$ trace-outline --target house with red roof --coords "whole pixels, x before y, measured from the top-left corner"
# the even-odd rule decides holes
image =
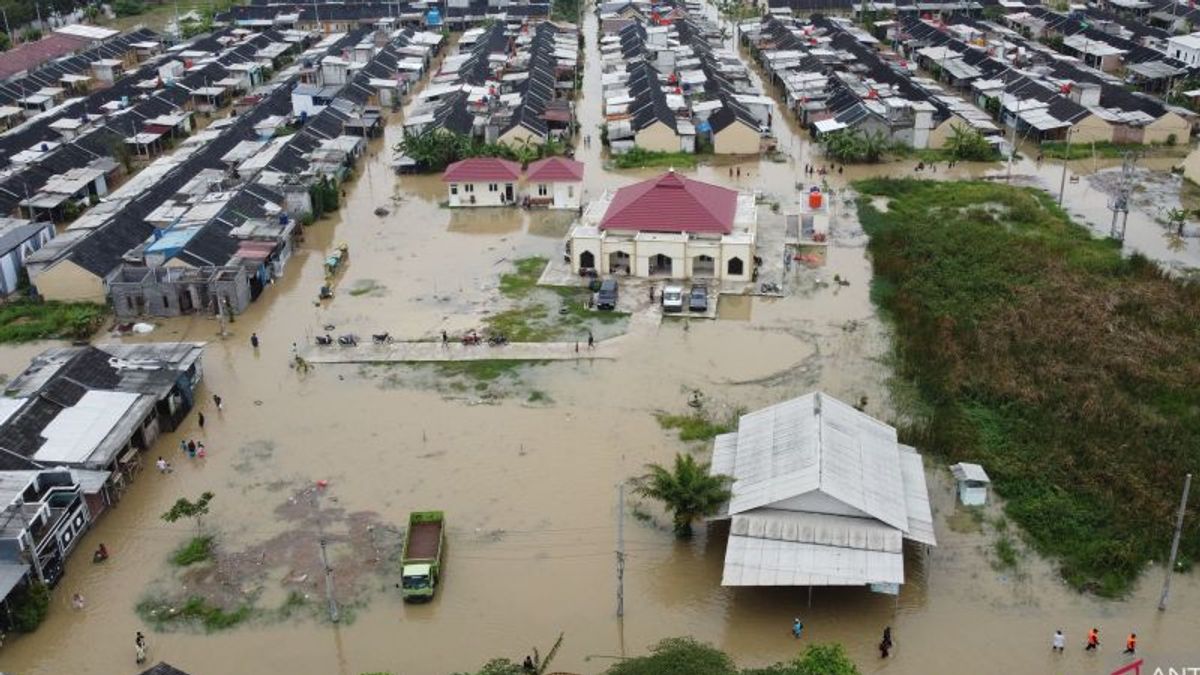
[[[575,160],[556,156],[536,161],[528,166],[526,173],[526,195],[530,204],[559,209],[579,209],[582,201],[582,184],[584,173],[584,164]]]
[[[517,196],[517,186],[520,180],[522,172],[520,163],[497,158],[479,157],[462,160],[449,165],[442,175],[442,180],[447,186],[450,207],[485,207],[515,205]]]
[[[670,171],[657,177],[606,193],[588,205],[580,221],[569,233],[569,249],[573,270],[578,273],[620,274],[671,279],[704,278],[725,281],[753,281],[754,270],[757,211],[754,195],[703,182]]]

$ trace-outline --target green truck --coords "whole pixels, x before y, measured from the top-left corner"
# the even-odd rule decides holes
[[[401,590],[402,598],[408,602],[419,602],[431,600],[434,595],[440,574],[441,559],[445,541],[444,516],[443,511],[419,511],[410,513],[408,526],[405,537],[401,563],[402,569]]]

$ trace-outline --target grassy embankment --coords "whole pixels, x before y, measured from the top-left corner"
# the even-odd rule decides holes
[[[856,183],[864,198],[858,206],[875,268],[874,297],[894,323],[898,376],[916,391],[911,425],[901,430],[906,440],[949,461],[968,460],[982,462],[993,479],[1010,518],[1023,527],[1032,546],[1059,561],[1064,578],[1074,587],[1113,597],[1126,592],[1151,560],[1165,560],[1184,472],[1200,470],[1200,302],[1200,287],[1167,278],[1155,264],[1139,256],[1124,259],[1114,242],[1094,239],[1040,191],[980,182],[951,183],[879,179]],[[1186,567],[1200,552],[1200,519],[1192,506],[1181,551]],[[869,195],[890,198],[886,214],[871,206]]]
[[[44,339],[84,339],[89,337],[97,330],[108,313],[107,306],[89,303],[70,303],[48,302],[42,303],[26,300],[18,300],[0,305],[0,343],[13,343]]]
[[[666,168],[685,169],[694,168],[698,162],[698,157],[696,153],[651,151],[635,147],[625,153],[613,156],[613,165],[618,169],[653,168]]]
[[[614,325],[627,320],[627,313],[613,311],[601,312],[588,309],[587,305],[591,292],[587,287],[538,287],[537,282],[547,262],[543,257],[531,257],[514,261],[513,270],[501,276],[499,286],[501,295],[512,302],[513,306],[484,318],[486,332],[504,334],[511,342],[545,342],[559,340],[585,341],[590,330],[599,338],[616,330]],[[438,363],[436,367],[442,377],[461,377],[475,381],[479,390],[486,389],[482,385],[513,374],[525,365],[543,365],[545,361],[514,360],[501,358]],[[546,399],[542,392],[537,396],[530,395],[530,402],[542,402]]]
[[[515,302],[513,307],[487,317],[485,323],[489,331],[502,333],[515,342],[535,342],[585,339],[588,331],[601,325],[610,325],[624,320],[629,314],[613,311],[601,312],[588,309],[587,304],[591,291],[584,286],[554,287],[537,287],[537,281],[547,262],[544,257],[533,257],[514,261],[514,270],[501,276],[499,287],[502,295]]]
[[[1180,145],[1170,144],[1116,144],[1109,142],[1101,142],[1073,143],[1068,146],[1066,142],[1043,142],[1039,147],[1045,158],[1074,160],[1089,159],[1095,156],[1102,159],[1121,159],[1125,152],[1132,151],[1144,156],[1159,157],[1182,157],[1187,155],[1189,148],[1187,144]]]

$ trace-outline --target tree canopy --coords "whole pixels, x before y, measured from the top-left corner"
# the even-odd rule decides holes
[[[403,139],[396,145],[395,150],[415,161],[422,170],[434,172],[443,170],[451,163],[471,157],[496,157],[526,163],[545,157],[564,154],[566,146],[561,140],[551,137],[540,143],[531,142],[521,139],[510,144],[501,142],[487,143],[480,139],[441,128],[431,128],[418,133],[405,132]]]
[[[657,464],[647,464],[648,474],[633,480],[634,492],[639,495],[660,501],[673,515],[674,532],[680,538],[692,535],[692,522],[698,518],[715,514],[722,504],[729,500],[731,478],[727,476],[709,476],[709,462],[698,463],[691,455],[677,453],[672,470]]]
[[[889,146],[888,140],[881,132],[875,131],[867,132],[860,129],[843,129],[822,135],[821,140],[825,154],[837,161],[847,163],[875,163],[881,161]]]

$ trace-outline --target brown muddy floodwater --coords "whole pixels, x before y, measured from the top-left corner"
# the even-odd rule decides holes
[[[498,275],[521,256],[558,256],[569,220],[553,214],[498,209],[456,214],[438,204],[445,196],[438,177],[395,177],[388,169],[389,147],[401,134],[395,119],[359,172],[339,217],[312,225],[286,275],[219,337],[215,320],[192,318],[162,322],[147,340],[206,340],[203,431],[191,419],[153,450],[177,464],[174,474],[143,473],[124,499],[82,541],[56,594],[48,621],[34,634],[10,640],[0,652],[0,670],[27,675],[132,673],[134,631],[148,631],[151,661],[166,660],[191,673],[443,673],[476,668],[495,655],[521,659],[535,644],[544,652],[560,631],[567,635],[554,669],[596,674],[620,654],[636,654],[663,637],[690,634],[727,650],[746,666],[787,659],[807,642],[842,641],[864,671],[909,674],[980,672],[1106,673],[1123,661],[1118,645],[1133,630],[1150,666],[1200,666],[1200,583],[1193,574],[1176,579],[1170,612],[1155,610],[1162,570],[1151,568],[1130,598],[1114,603],[1076,594],[1061,584],[1050,565],[1025,552],[1014,570],[994,566],[995,513],[981,524],[956,511],[946,469],[927,459],[940,547],[908,556],[908,583],[898,598],[850,590],[803,589],[726,589],[719,586],[725,534],[719,527],[677,544],[657,507],[630,499],[625,524],[628,557],[624,622],[615,617],[617,484],[681,450],[707,455],[707,445],[682,443],[656,424],[654,411],[684,412],[690,391],[701,390],[715,414],[765,405],[818,388],[847,400],[869,397],[868,413],[893,420],[887,330],[869,299],[870,265],[852,210],[839,205],[826,267],[793,271],[786,299],[722,298],[717,321],[668,322],[631,336],[617,359],[528,365],[489,383],[446,387],[447,376],[431,366],[320,366],[304,375],[289,367],[292,342],[308,345],[316,332],[390,332],[399,339],[418,339],[474,327],[499,306]],[[273,613],[224,632],[153,632],[134,607],[162,588],[185,594],[181,582],[249,598],[268,611],[297,593],[305,606],[285,620]],[[394,587],[396,530],[417,509],[446,510],[450,530],[444,582],[432,604],[406,607]],[[208,523],[222,550],[239,552],[224,577],[178,577],[166,558],[194,533],[190,524],[167,525],[158,517],[177,497],[216,493]],[[776,115],[776,131],[791,160],[742,162],[742,180],[728,180],[728,163],[696,169],[696,178],[762,190],[767,198],[790,204],[812,146]],[[330,554],[349,619],[336,627],[324,620],[315,529],[330,535]],[[315,305],[324,254],[341,241],[351,250],[333,302]],[[589,13],[586,95],[579,108],[586,129],[598,124],[598,57]],[[579,153],[588,165],[589,195],[652,172],[606,173],[596,143]],[[1067,188],[1067,210],[1097,217],[1094,191],[1084,178]],[[1058,165],[1019,162],[1013,172],[1024,181],[1056,186]],[[0,349],[0,372],[13,376],[43,344]],[[833,187],[865,174],[912,172],[906,162],[832,175]],[[874,644],[885,625],[893,626],[897,649],[887,663],[877,660]],[[1147,247],[1155,241],[1153,216],[1133,213],[1129,227]],[[210,456],[190,461],[175,449],[188,436],[204,440]],[[1083,654],[1083,633],[1095,624],[1105,638],[1101,654]],[[1048,645],[1056,627],[1068,634],[1068,653],[1054,657]],[[103,541],[113,555],[105,565],[93,565],[85,554]],[[317,480],[329,481],[319,514],[307,501]],[[926,177],[956,177],[1004,169],[967,167]],[[798,645],[788,630],[793,616],[804,617],[805,637]],[[72,611],[69,598],[77,591],[87,598],[86,610]],[[225,398],[224,413],[206,402],[213,392]],[[247,343],[252,330],[263,340],[257,353]],[[835,273],[851,285],[828,284]]]

